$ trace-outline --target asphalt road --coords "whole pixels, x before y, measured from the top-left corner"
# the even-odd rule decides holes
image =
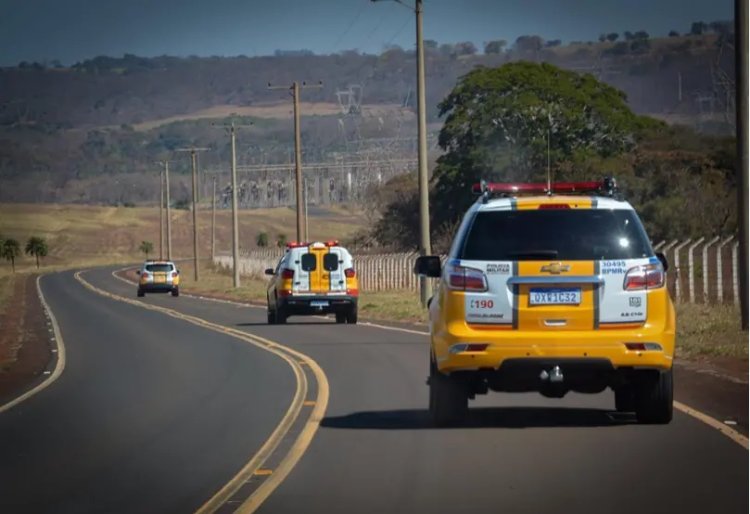
[[[748,511],[748,452],[707,425],[677,411],[670,426],[637,426],[630,417],[613,414],[613,394],[571,395],[558,401],[531,394],[491,394],[475,400],[467,427],[435,430],[429,426],[427,411],[427,337],[374,327],[339,325],[315,318],[291,318],[288,326],[266,326],[264,310],[181,297],[149,295],[142,301],[163,306],[271,339],[308,354],[323,368],[330,384],[330,400],[324,421],[301,461],[259,510],[264,513],[441,512],[625,512],[736,513]],[[98,297],[64,274],[46,277],[41,285],[60,324],[68,349],[68,366],[60,379],[47,390],[0,417],[0,512],[188,512],[199,506],[249,458],[280,420],[296,387],[290,367],[279,358],[235,340],[160,314]],[[110,270],[95,270],[84,275],[95,286],[133,298],[136,289],[111,278]]]

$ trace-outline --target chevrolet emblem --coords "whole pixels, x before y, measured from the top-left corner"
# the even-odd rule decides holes
[[[551,263],[547,265],[542,266],[540,270],[541,272],[545,272],[558,275],[562,272],[567,272],[570,270],[570,266],[566,264],[562,264],[560,261],[555,263]]]

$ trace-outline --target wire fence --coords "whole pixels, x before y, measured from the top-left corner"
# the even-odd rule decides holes
[[[739,303],[738,243],[735,236],[723,238],[718,237],[681,240],[662,241],[654,245],[655,250],[665,253],[670,264],[667,274],[667,286],[673,298],[678,302],[735,304]],[[381,253],[383,254],[354,255],[354,264],[359,280],[360,290],[367,292],[398,290],[419,290],[419,279],[412,271],[418,254],[414,253]],[[264,269],[275,268],[283,253],[282,249],[275,248],[246,252],[241,256],[239,264],[241,275],[254,278],[264,278]],[[232,255],[217,255],[214,260],[216,265],[232,269]]]

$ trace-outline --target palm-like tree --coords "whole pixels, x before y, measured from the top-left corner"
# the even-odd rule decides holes
[[[13,239],[4,239],[0,248],[0,256],[6,260],[9,260],[11,263],[13,272],[15,272],[15,259],[21,254],[21,250],[20,245],[17,240]]]
[[[39,268],[39,258],[47,256],[48,252],[48,247],[46,242],[44,238],[35,236],[31,236],[27,242],[25,249],[25,253],[28,255],[33,255],[36,259],[36,267]]]
[[[139,247],[139,250],[146,255],[147,260],[148,259],[148,255],[153,251],[153,243],[149,241],[142,241]]]

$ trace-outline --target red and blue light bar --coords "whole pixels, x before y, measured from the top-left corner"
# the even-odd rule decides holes
[[[612,177],[598,181],[566,182],[554,182],[548,185],[547,183],[489,183],[483,182],[472,185],[472,192],[477,195],[484,194],[494,194],[512,196],[522,194],[546,194],[601,193],[612,194],[616,188],[616,182]]]

